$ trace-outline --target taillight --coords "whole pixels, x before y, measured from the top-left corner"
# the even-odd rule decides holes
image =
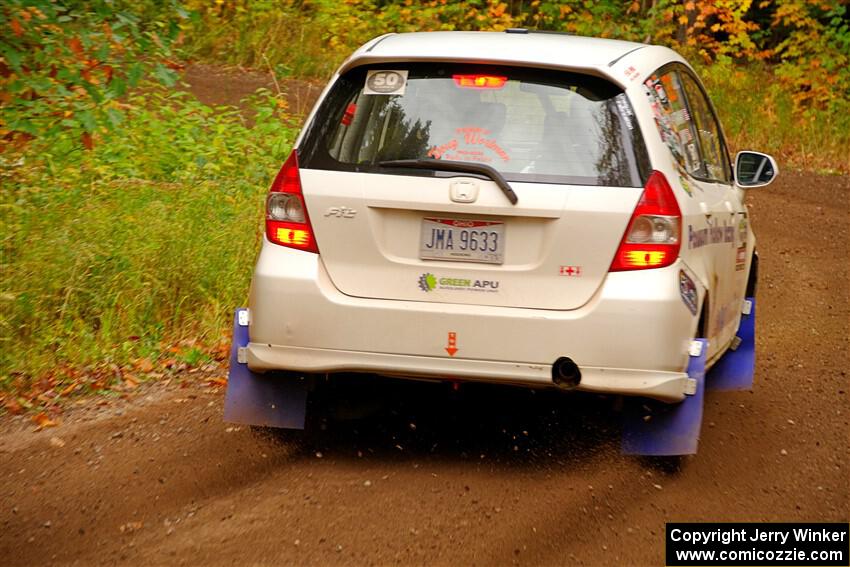
[[[318,253],[318,249],[303,197],[298,168],[297,151],[293,150],[273,182],[266,203],[266,235],[268,240],[276,244],[310,252]]]
[[[474,74],[456,74],[452,76],[457,87],[480,89],[501,89],[507,81],[507,77],[501,76]]]
[[[682,216],[673,191],[664,175],[658,171],[653,171],[646,184],[641,198],[632,215],[627,228],[611,265],[610,271],[623,271],[665,267],[670,265],[678,258],[680,246]]]

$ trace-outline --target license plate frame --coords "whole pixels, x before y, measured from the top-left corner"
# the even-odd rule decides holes
[[[505,222],[494,220],[480,220],[434,217],[422,217],[419,245],[419,257],[423,260],[436,260],[500,265],[504,263],[505,239]]]

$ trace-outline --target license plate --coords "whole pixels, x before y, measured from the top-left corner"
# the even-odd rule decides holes
[[[423,218],[420,243],[420,258],[425,259],[502,264],[505,246],[504,241],[504,223],[500,221],[488,221],[453,219]]]

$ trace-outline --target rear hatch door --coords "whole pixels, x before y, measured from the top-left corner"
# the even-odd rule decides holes
[[[603,281],[649,172],[646,153],[628,101],[619,88],[600,78],[574,73],[463,64],[394,64],[390,67],[356,68],[339,79],[321,105],[299,148],[301,182],[322,260],[333,284],[344,294],[370,298],[565,310],[576,309],[589,301]],[[484,164],[494,169],[518,196],[515,204],[490,174],[454,172],[454,164]],[[395,160],[430,160],[431,168],[396,167]]]

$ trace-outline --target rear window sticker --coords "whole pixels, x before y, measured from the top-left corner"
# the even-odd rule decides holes
[[[363,95],[403,95],[405,91],[408,74],[408,70],[368,70],[363,91]]]
[[[615,97],[616,105],[621,118],[629,130],[634,130],[633,120],[632,122],[633,113],[631,107],[627,102],[625,94],[620,94]]]
[[[654,116],[657,120],[659,118],[661,113],[658,102],[652,96],[648,89],[647,91],[647,95],[650,99],[650,106]]]
[[[453,139],[448,142],[444,144],[437,146],[432,147],[428,152],[426,156],[436,159],[441,159],[448,152],[452,150],[456,150],[458,145],[457,139]]]
[[[667,96],[666,92],[662,84],[660,83],[655,83],[653,87],[657,97],[661,104],[665,107],[669,106],[669,100]]]
[[[510,157],[494,138],[489,137],[492,131],[479,127],[469,126],[455,129],[456,137],[443,144],[434,146],[428,151],[427,156],[436,159],[444,159],[454,161],[467,161],[483,163],[491,163],[494,158],[486,154],[487,150],[494,153],[497,158],[505,162],[510,161]]]
[[[685,158],[684,153],[685,149],[680,137],[673,127],[668,115],[660,109],[660,105],[656,102],[652,102],[655,122],[661,138],[675,158],[674,163],[678,164],[684,162]],[[651,89],[648,89],[648,95],[652,98]]]
[[[674,121],[677,125],[681,125],[686,123],[690,121],[690,116],[686,108],[682,108],[674,113]]]
[[[695,143],[692,142],[687,145],[688,169],[692,171],[698,170],[700,166],[699,154]]]
[[[667,97],[670,102],[676,102],[678,99],[678,85],[673,85],[672,74],[668,73],[661,77],[661,82],[665,88],[665,93]]]
[[[698,306],[698,295],[696,287],[692,279],[681,269],[679,272],[679,285],[680,295],[684,303],[693,315],[696,315]]]

